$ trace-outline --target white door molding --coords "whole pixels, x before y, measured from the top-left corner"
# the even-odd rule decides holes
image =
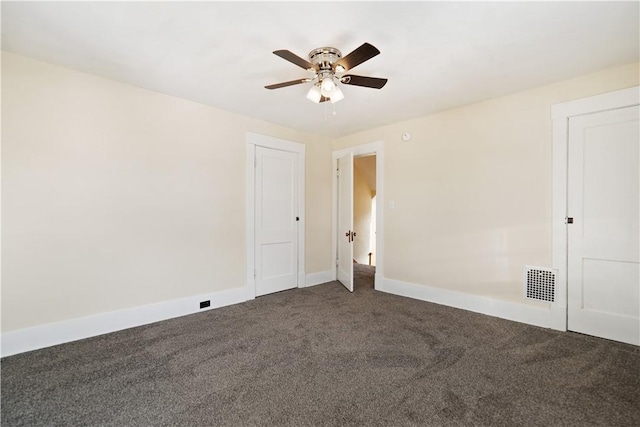
[[[551,328],[563,331],[567,331],[567,247],[568,243],[567,228],[565,221],[568,214],[567,209],[568,194],[567,190],[569,119],[576,116],[627,107],[636,105],[640,105],[640,86],[552,105],[551,110],[551,116],[553,123],[552,169],[553,173],[552,184],[552,256],[553,268],[558,270],[557,281],[557,301],[551,305]]]
[[[256,293],[254,273],[255,269],[255,255],[254,251],[255,245],[255,147],[257,146],[291,152],[299,153],[299,195],[298,200],[300,217],[298,239],[298,287],[305,287],[305,236],[306,232],[305,207],[305,144],[263,135],[247,132],[246,137],[246,247],[247,260],[246,265],[246,290],[247,300],[255,299]]]
[[[336,264],[337,256],[337,237],[338,195],[337,176],[336,171],[339,158],[350,152],[355,156],[368,155],[376,154],[376,269],[374,285],[374,289],[379,290],[383,290],[384,266],[384,159],[383,140],[369,143],[334,151],[332,154],[332,164],[333,170],[332,174],[333,202],[332,231],[332,261],[333,265],[332,270],[332,280],[336,280],[337,276],[337,268]]]

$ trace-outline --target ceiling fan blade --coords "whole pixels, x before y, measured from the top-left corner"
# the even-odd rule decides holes
[[[318,66],[313,64],[302,58],[296,55],[288,50],[277,50],[272,53],[306,70],[310,69],[318,71]]]
[[[354,75],[344,75],[340,81],[345,84],[380,89],[387,83],[388,79],[382,78],[370,77]]]
[[[264,87],[267,89],[275,89],[294,85],[304,83],[311,81],[311,79],[307,78],[303,78],[301,79],[300,79],[284,82],[279,83],[266,86]]]
[[[344,57],[337,61],[333,64],[334,68],[339,65],[343,67],[345,71],[349,70],[366,61],[374,57],[380,53],[380,51],[372,45],[368,43],[365,43]]]

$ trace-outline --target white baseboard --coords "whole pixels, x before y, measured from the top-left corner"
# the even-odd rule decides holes
[[[324,283],[330,282],[335,280],[333,276],[334,272],[331,270],[324,271],[315,273],[307,274],[305,280],[305,287],[308,287]]]
[[[384,279],[383,291],[389,293],[435,303],[501,318],[547,328],[552,328],[552,314],[549,308],[538,307],[495,299],[476,295],[458,292],[390,279]]]
[[[148,305],[99,314],[23,329],[2,334],[0,353],[2,357],[39,349],[147,324],[222,307],[239,303],[247,300],[246,289],[242,287]],[[211,306],[203,309],[199,309],[199,302],[210,300]]]
[[[87,338],[121,330],[243,302],[247,300],[246,287],[232,289],[149,305],[136,307],[48,324],[5,333],[1,337],[0,355],[3,357]],[[449,306],[520,322],[548,328],[553,326],[551,311],[548,309],[510,302],[390,279],[380,278],[379,283],[383,286],[375,286],[378,290],[393,294]],[[332,270],[308,274],[305,278],[307,287],[316,285],[334,280]],[[210,299],[212,306],[199,310],[199,302]]]

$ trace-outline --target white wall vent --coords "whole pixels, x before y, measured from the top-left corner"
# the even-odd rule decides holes
[[[555,301],[556,280],[556,270],[542,267],[529,266],[525,266],[525,278],[524,276],[525,294],[526,298],[540,301],[553,302]]]

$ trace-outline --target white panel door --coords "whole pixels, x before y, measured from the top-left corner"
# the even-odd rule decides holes
[[[355,233],[353,233],[353,155],[351,152],[338,159],[338,227],[337,225],[338,239],[337,256],[338,260],[337,275],[338,279],[349,291],[353,292],[353,238]]]
[[[639,110],[637,106],[569,118],[568,193],[568,215],[573,218],[573,224],[568,224],[568,330],[633,344],[640,345],[640,159]]]
[[[272,149],[256,146],[255,191],[255,270],[256,296],[298,287],[298,214],[299,184],[298,153]]]

